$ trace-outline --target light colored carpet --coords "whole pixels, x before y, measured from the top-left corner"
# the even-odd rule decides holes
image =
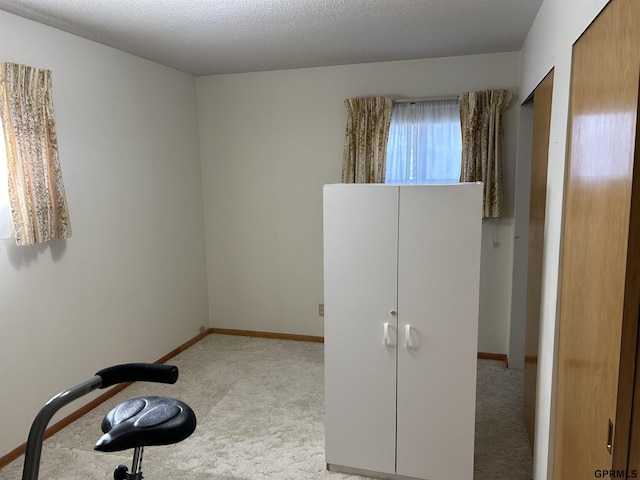
[[[40,479],[108,479],[119,462],[130,466],[131,454],[93,452],[93,445],[100,436],[100,424],[104,413],[125,399],[142,395],[163,395],[179,398],[194,408],[199,426],[191,437],[177,445],[147,448],[144,453],[143,471],[146,479],[243,480],[273,480],[363,479],[359,477],[326,471],[324,457],[324,399],[323,344],[220,335],[210,335],[168,362],[180,368],[180,377],[176,385],[134,384],[46,441],[43,451],[40,473]],[[479,360],[474,480],[531,480],[531,455],[522,415],[522,372],[505,369],[501,362]],[[0,470],[0,480],[15,480],[21,478],[23,457]]]

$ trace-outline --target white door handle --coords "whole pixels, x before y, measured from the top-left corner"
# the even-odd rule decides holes
[[[390,337],[389,332],[389,323],[385,322],[383,326],[384,344],[385,347],[389,347],[392,346]]]
[[[411,326],[412,325],[408,324],[406,325],[405,326],[405,347],[408,351],[409,350],[413,348],[411,341]]]

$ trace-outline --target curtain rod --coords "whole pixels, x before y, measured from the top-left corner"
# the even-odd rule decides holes
[[[401,99],[397,100],[393,99],[394,104],[395,103],[412,103],[429,101],[450,100],[458,100],[458,96],[453,95],[455,96],[432,97],[428,97],[409,99]]]

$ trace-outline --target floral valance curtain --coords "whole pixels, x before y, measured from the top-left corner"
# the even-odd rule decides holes
[[[460,181],[465,182],[481,181],[484,185],[483,212],[483,217],[501,217],[503,213],[503,176],[502,171],[503,111],[509,104],[514,94],[506,90],[500,89],[475,92],[467,92],[459,95],[460,107],[460,115],[462,134],[462,159]]]
[[[71,237],[71,229],[59,158],[52,95],[51,71],[12,63],[1,63],[0,68],[0,118],[3,127],[8,163],[8,190],[14,230],[17,245],[30,245],[54,239],[62,239]]]
[[[380,97],[370,98],[356,98],[345,100],[345,105],[347,109],[347,126],[345,135],[344,154],[342,173],[342,183],[385,183],[386,154],[392,106],[392,99]]]

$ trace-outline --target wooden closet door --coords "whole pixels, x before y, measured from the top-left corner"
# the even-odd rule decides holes
[[[482,205],[482,184],[456,184],[400,187],[398,271],[398,330],[397,473],[404,476],[428,479],[472,479],[475,417],[477,342]]]
[[[533,140],[532,144],[530,200],[527,281],[525,350],[524,367],[524,386],[523,405],[525,420],[531,448],[534,446],[535,416],[537,376],[537,361],[538,355],[542,273],[544,246],[544,232],[546,213],[546,201],[549,134],[554,73],[553,69],[535,89],[533,109]]]
[[[557,388],[557,409],[555,439],[554,480],[594,479],[595,471],[607,469],[614,465],[611,450],[625,456],[628,442],[628,398],[630,387],[628,371],[629,344],[635,344],[637,324],[637,292],[630,288],[629,280],[637,276],[638,253],[628,249],[632,203],[640,63],[640,2],[636,0],[612,0],[574,45],[572,68],[570,114],[570,141],[566,180],[563,233]],[[608,437],[616,439],[611,449],[607,449]]]
[[[397,309],[397,265],[398,187],[379,185],[329,185],[324,187],[324,267],[325,335],[326,463],[331,464],[393,474],[395,470],[396,393],[396,317],[390,313]],[[389,323],[390,345],[384,345],[384,323]]]

